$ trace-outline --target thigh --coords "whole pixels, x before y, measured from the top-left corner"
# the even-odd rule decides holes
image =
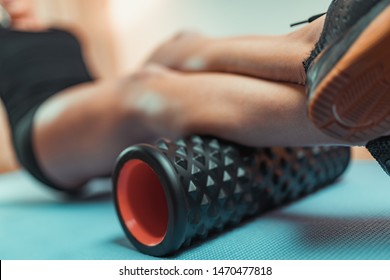
[[[11,142],[11,138],[9,125],[7,116],[5,111],[1,99],[0,102],[0,173],[3,173],[15,170],[17,167],[17,163],[16,158],[14,154],[14,150]]]

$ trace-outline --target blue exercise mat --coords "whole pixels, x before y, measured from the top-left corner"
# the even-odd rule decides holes
[[[390,180],[375,162],[367,161],[354,161],[341,179],[334,184],[308,197],[282,208],[246,221],[238,227],[228,230],[173,255],[168,259],[305,259],[390,259]],[[91,195],[75,201],[69,200],[39,184],[23,171],[0,176],[0,259],[156,259],[138,252],[131,247],[120,227],[112,202],[110,180],[91,183]]]

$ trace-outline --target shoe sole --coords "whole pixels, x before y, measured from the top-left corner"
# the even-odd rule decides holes
[[[385,1],[380,5],[385,5],[385,9],[382,8],[380,13],[367,25],[363,22],[355,28],[360,35],[352,42],[348,36],[354,37],[349,33],[333,46],[329,50],[327,55],[319,59],[317,64],[326,64],[326,57],[336,56],[341,58],[314,89],[309,98],[308,109],[308,115],[312,122],[325,133],[335,138],[355,143],[365,143],[390,132],[390,10],[389,1]]]

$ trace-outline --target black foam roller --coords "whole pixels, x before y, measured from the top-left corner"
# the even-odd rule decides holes
[[[239,224],[243,219],[286,204],[306,195],[312,193],[336,180],[345,171],[350,159],[350,149],[345,147],[281,148],[272,148],[252,149],[209,137],[192,136],[172,142],[167,140],[161,140],[155,145],[138,145],[127,148],[118,158],[113,178],[116,210],[121,224],[128,238],[135,248],[144,253],[156,256],[161,256],[173,253],[177,250],[190,244],[195,240],[205,239],[211,232],[221,231],[228,226]]]
[[[371,154],[377,161],[386,173],[390,176],[390,136],[386,136],[370,141],[366,146],[368,150],[369,150]]]

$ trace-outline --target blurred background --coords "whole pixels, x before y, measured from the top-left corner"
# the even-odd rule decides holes
[[[99,78],[110,78],[131,73],[139,66],[156,46],[179,31],[186,30],[196,30],[211,36],[221,36],[265,34],[281,34],[291,31],[290,24],[304,19],[327,10],[330,0],[299,0],[295,1],[273,0],[244,0],[240,1],[232,0],[36,0],[36,13],[41,21],[51,27],[67,29],[74,32],[82,42],[85,57],[88,65],[93,75]],[[4,173],[18,168],[13,152],[4,109],[0,100],[0,173]],[[372,159],[363,148],[354,149],[354,158],[367,159]]]

